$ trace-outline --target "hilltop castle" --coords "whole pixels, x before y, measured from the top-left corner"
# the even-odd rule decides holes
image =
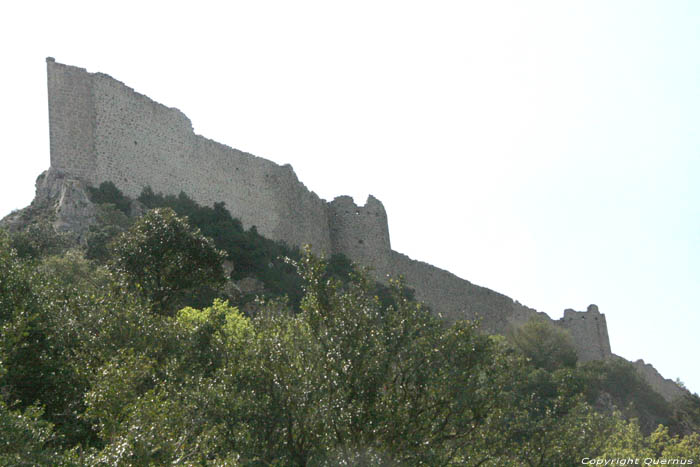
[[[328,203],[305,187],[298,179],[290,165],[280,166],[268,160],[245,153],[195,134],[190,120],[180,111],[157,103],[107,75],[58,63],[52,58],[47,58],[51,165],[49,173],[66,180],[79,180],[93,186],[110,180],[128,196],[137,197],[145,186],[149,186],[156,192],[176,195],[183,191],[200,204],[211,205],[222,200],[233,216],[238,217],[246,227],[256,226],[258,231],[269,238],[293,245],[311,244],[314,252],[327,254],[342,253],[354,261],[372,268],[377,279],[383,280],[389,275],[403,275],[418,299],[426,303],[448,320],[479,318],[484,329],[501,334],[537,315],[546,316],[499,293],[473,284],[439,268],[412,259],[391,249],[386,212],[381,202],[371,195],[364,206],[357,206],[349,196],[341,196]],[[605,316],[592,304],[585,312],[566,310],[563,318],[554,322],[570,331],[580,359],[584,361],[612,357]]]

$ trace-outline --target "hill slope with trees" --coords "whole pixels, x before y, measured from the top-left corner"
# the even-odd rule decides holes
[[[0,235],[0,465],[493,465],[581,465],[582,459],[648,458],[700,462],[700,399],[695,394],[670,405],[643,382],[629,363],[615,360],[578,364],[566,332],[533,320],[507,337],[482,335],[477,323],[463,322],[447,325],[414,299],[400,280],[381,286],[341,255],[324,260],[267,239],[233,219],[223,205],[200,207],[186,196],[164,197],[146,190],[137,201],[127,199],[108,183],[91,192],[98,216],[80,245],[51,229],[49,214],[29,217],[23,227]]]

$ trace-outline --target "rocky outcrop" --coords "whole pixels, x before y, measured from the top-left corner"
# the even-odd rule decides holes
[[[68,177],[54,170],[48,170],[37,179],[36,188],[36,202],[47,204],[55,214],[55,218],[52,224],[56,232],[72,233],[82,245],[85,241],[87,233],[91,225],[95,224],[97,219],[97,208],[90,200],[86,183],[78,179]]]
[[[64,179],[58,183],[58,194],[55,205],[56,213],[56,219],[54,222],[54,227],[57,232],[73,232],[82,244],[85,240],[89,227],[96,222],[96,207],[90,200],[87,191],[87,187],[83,181],[68,179]]]
[[[51,224],[56,232],[68,234],[81,244],[85,244],[87,234],[91,226],[97,222],[97,207],[90,201],[87,184],[83,181],[66,175],[53,169],[49,169],[41,174],[36,181],[36,195],[30,206],[12,213],[0,221],[0,226],[11,231],[21,230],[33,223],[40,222],[47,222]]]

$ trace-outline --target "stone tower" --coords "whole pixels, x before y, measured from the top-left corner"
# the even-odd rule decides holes
[[[607,358],[612,355],[609,339],[605,315],[600,313],[598,307],[592,304],[588,306],[587,311],[583,312],[578,312],[571,309],[565,309],[563,318],[557,321],[563,327],[569,331],[577,348],[577,352],[581,361],[599,360]]]
[[[357,206],[349,196],[341,196],[334,199],[329,205],[330,236],[333,253],[342,253],[358,262],[368,265],[372,265],[380,258],[385,258],[391,250],[387,216],[383,204],[370,194],[364,206]]]

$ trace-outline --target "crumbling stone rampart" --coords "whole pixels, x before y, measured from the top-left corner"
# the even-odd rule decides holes
[[[648,382],[652,389],[658,393],[666,400],[670,402],[680,398],[689,393],[672,380],[664,378],[651,364],[646,363],[641,359],[640,359],[632,363],[644,380]]]
[[[328,203],[306,188],[298,179],[290,165],[280,166],[272,162],[223,145],[195,134],[189,119],[180,111],[157,103],[107,75],[57,63],[47,58],[51,149],[51,171],[95,185],[110,180],[128,196],[135,197],[148,185],[156,192],[178,195],[182,190],[199,203],[209,205],[223,201],[228,209],[247,227],[255,226],[265,236],[294,245],[312,244],[314,251],[327,254],[342,253],[357,262],[371,267],[378,279],[385,280],[387,275],[403,275],[418,298],[450,321],[466,318],[479,319],[483,328],[491,332],[504,333],[512,326],[521,324],[536,315],[545,316],[501,294],[473,284],[439,268],[409,258],[391,249],[386,210],[380,201],[370,195],[364,206],[356,206],[351,197],[341,196]],[[567,311],[564,318],[556,323],[570,330],[582,360],[611,356],[605,318],[598,311],[590,309],[584,314]]]
[[[105,74],[91,74],[82,69],[57,63],[48,59],[48,72],[51,166],[53,170],[82,179],[93,185],[110,180],[130,197],[137,197],[145,186],[149,186],[156,192],[178,195],[182,190],[199,203],[209,205],[223,201],[234,216],[239,217],[246,227],[256,226],[259,231],[270,238],[296,244],[311,243],[317,252],[330,252],[330,241],[327,203],[300,183],[290,165],[280,166],[270,161],[233,149],[195,134],[189,119],[179,110],[161,105]]]

